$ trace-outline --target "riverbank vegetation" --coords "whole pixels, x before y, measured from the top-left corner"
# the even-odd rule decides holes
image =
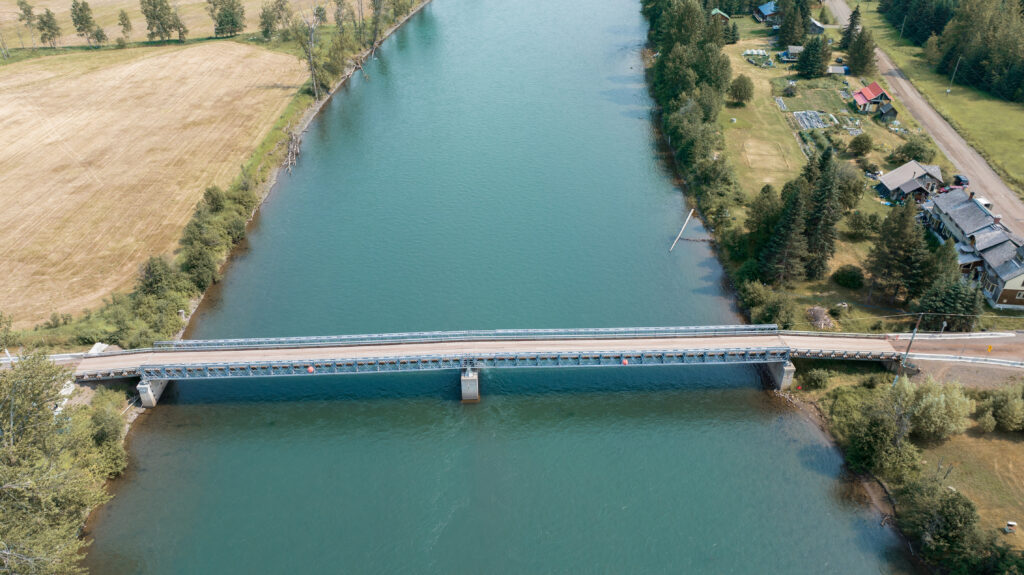
[[[66,313],[55,313],[51,319],[21,334],[26,345],[56,350],[81,348],[99,340],[128,348],[150,345],[154,340],[171,337],[184,326],[183,316],[206,289],[219,280],[219,271],[232,249],[244,236],[247,223],[265,193],[269,178],[282,163],[293,162],[298,151],[300,125],[305,114],[316,101],[314,93],[322,98],[351,68],[358,55],[376,44],[385,30],[411,11],[415,5],[410,1],[374,2],[369,15],[358,14],[349,3],[338,4],[330,15],[324,5],[301,18],[294,17],[288,4],[282,1],[268,6],[261,16],[264,28],[262,37],[256,40],[274,51],[300,56],[307,65],[308,80],[291,101],[230,184],[223,188],[215,185],[207,187],[186,225],[173,233],[180,236],[175,256],[153,256],[143,263],[131,292],[112,294],[98,309],[86,310],[74,317]],[[334,26],[327,20],[333,16]]]
[[[121,473],[127,463],[123,442],[125,423],[121,413],[125,403],[125,394],[109,389],[98,389],[89,405],[64,404],[62,385],[71,378],[66,369],[51,363],[44,354],[34,353],[21,357],[11,369],[0,370],[0,436],[0,571],[7,573],[65,574],[82,572],[78,565],[85,542],[78,537],[89,510],[110,499],[103,486],[106,480]]]
[[[953,573],[1012,573],[1024,568],[1024,555],[1011,548],[1002,529],[1014,504],[1012,496],[996,513],[980,514],[972,498],[953,485],[964,485],[959,475],[966,471],[975,474],[995,462],[969,466],[959,457],[944,457],[945,446],[960,443],[968,438],[981,442],[997,409],[1011,429],[1016,429],[1015,404],[1021,401],[1021,384],[992,390],[966,389],[956,383],[939,383],[928,379],[916,385],[903,376],[894,383],[892,374],[873,372],[854,373],[840,367],[846,374],[839,376],[830,371],[826,386],[814,385],[814,368],[797,377],[798,393],[814,399],[843,451],[850,468],[857,473],[871,473],[884,482],[895,504],[896,522],[921,557]],[[992,495],[991,486],[974,492]]]

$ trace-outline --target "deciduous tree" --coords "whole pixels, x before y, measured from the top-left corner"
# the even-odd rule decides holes
[[[732,81],[729,91],[729,95],[732,100],[740,104],[744,104],[752,99],[754,94],[754,86],[752,81],[748,76],[741,74]]]
[[[72,0],[71,9],[71,16],[72,22],[77,34],[87,40],[87,44],[91,45],[93,34],[96,24],[93,17],[91,8],[86,0]]]
[[[126,10],[120,9],[118,16],[118,22],[122,33],[122,37],[126,40],[128,40],[132,31],[132,24],[129,16]]]
[[[38,16],[36,24],[40,34],[40,43],[49,44],[51,48],[55,48],[60,40],[61,36],[61,30],[54,13],[48,7],[42,15]]]
[[[245,10],[240,0],[207,0],[207,11],[214,23],[214,32],[215,36],[232,36],[236,35],[245,28]]]

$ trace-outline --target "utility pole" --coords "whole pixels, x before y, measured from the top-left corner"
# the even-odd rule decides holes
[[[903,35],[906,22],[908,15],[905,15],[901,27],[899,38],[901,41]]]
[[[959,56],[952,75],[950,81],[949,86],[946,91],[947,97],[951,91],[951,86],[955,78],[959,65],[959,64],[962,59],[962,55]]]
[[[908,356],[924,314],[920,312],[908,346],[903,355],[897,368],[897,372],[892,384],[893,388],[894,387],[903,371],[903,368]]]

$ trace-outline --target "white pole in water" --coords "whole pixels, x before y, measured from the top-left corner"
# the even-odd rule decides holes
[[[691,209],[683,225],[674,241],[671,246],[669,251],[671,252],[674,248],[681,237],[686,226],[690,220],[694,212],[694,209]]]

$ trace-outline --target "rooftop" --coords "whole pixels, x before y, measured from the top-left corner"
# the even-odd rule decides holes
[[[872,82],[871,84],[856,92],[856,94],[861,94],[866,100],[870,101],[875,99],[884,94],[887,98],[891,99],[885,90],[876,82]]]
[[[936,180],[940,184],[943,182],[940,168],[935,165],[925,165],[912,160],[880,177],[879,180],[889,191],[899,188],[909,182],[926,175],[930,176]],[[942,211],[948,211],[944,207]]]
[[[759,11],[766,16],[776,13],[777,11],[776,5],[774,1],[763,4],[758,7],[758,11]]]

